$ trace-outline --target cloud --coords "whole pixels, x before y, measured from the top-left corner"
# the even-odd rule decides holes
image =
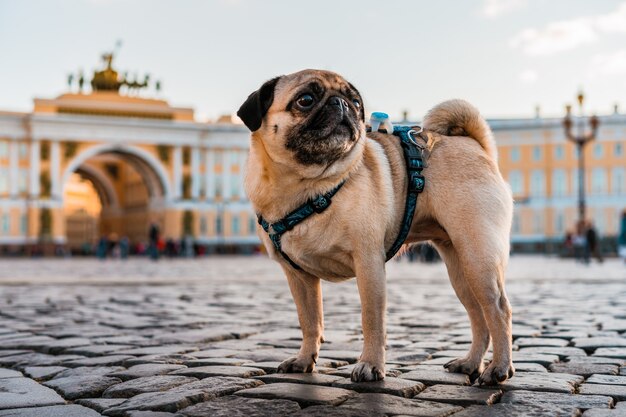
[[[538,73],[534,70],[530,69],[526,69],[519,74],[519,78],[523,83],[528,84],[532,84],[536,82],[538,78]]]
[[[589,68],[589,73],[590,77],[595,77],[605,75],[626,75],[626,49],[622,49],[612,53],[595,55],[591,60]]]
[[[496,18],[502,15],[508,14],[522,8],[526,6],[529,0],[484,0],[482,11],[483,15],[489,18]]]
[[[516,49],[520,49],[525,53],[532,56],[547,55],[576,48],[583,45],[595,42],[603,35],[613,33],[626,33],[626,2],[622,2],[615,11],[605,14],[577,18],[550,23],[542,28],[528,28],[515,35],[509,42],[510,46]]]

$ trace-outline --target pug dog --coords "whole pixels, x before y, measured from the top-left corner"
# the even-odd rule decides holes
[[[398,235],[403,217],[408,187],[406,164],[398,136],[377,132],[367,133],[362,97],[358,90],[339,74],[321,70],[305,70],[268,80],[244,102],[237,114],[252,132],[245,177],[245,190],[257,214],[270,223],[280,220],[293,210],[343,183],[326,210],[311,216],[282,235],[281,249],[293,264],[277,251],[264,230],[259,225],[258,234],[269,254],[284,270],[296,307],[303,338],[298,355],[281,362],[278,372],[313,372],[324,336],[321,279],[334,282],[356,277],[362,310],[363,351],[350,377],[354,381],[376,381],[385,378],[386,314],[386,253]],[[490,128],[474,107],[463,100],[450,100],[437,105],[425,117],[420,138],[429,153],[423,173],[427,184],[418,199],[406,244],[426,241],[434,245],[445,262],[452,286],[468,314],[472,331],[472,344],[467,354],[446,364],[448,371],[469,374],[481,384],[497,384],[512,376],[512,310],[505,291],[505,272],[508,261],[513,202],[510,189],[499,172],[496,147]],[[493,345],[493,359],[485,369],[483,359],[491,341]]]

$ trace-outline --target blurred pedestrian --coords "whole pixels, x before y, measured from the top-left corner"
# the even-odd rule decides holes
[[[128,258],[130,245],[129,240],[127,236],[122,236],[119,241],[119,246],[120,258],[124,260]]]
[[[573,235],[572,231],[568,230],[565,235],[564,241],[563,243],[564,251],[563,255],[566,257],[570,257],[574,256],[573,237],[574,233]]]
[[[98,259],[102,260],[106,259],[109,244],[106,237],[104,235],[99,239],[96,250],[96,255]]]
[[[572,240],[574,251],[576,261],[587,264],[589,261],[588,256],[587,237],[586,239],[585,221],[578,221],[576,228],[576,232],[573,237]]]
[[[622,214],[621,220],[620,233],[618,237],[618,253],[620,257],[624,260],[624,263],[626,263],[626,208]]]
[[[150,226],[149,231],[149,243],[148,250],[150,259],[154,260],[158,260],[159,256],[159,246],[158,248],[159,243],[160,233],[159,228],[157,223],[153,221]]]
[[[587,259],[592,255],[597,258],[598,262],[601,263],[603,262],[599,240],[598,234],[596,229],[592,221],[587,221],[586,234],[588,252]]]

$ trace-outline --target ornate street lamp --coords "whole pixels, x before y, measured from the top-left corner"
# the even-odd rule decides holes
[[[567,139],[573,142],[577,147],[579,166],[578,170],[579,180],[578,200],[579,218],[579,222],[584,222],[586,217],[585,192],[585,173],[584,150],[585,145],[596,138],[599,123],[599,119],[594,115],[589,119],[590,131],[586,131],[583,113],[584,94],[580,91],[577,97],[579,107],[579,115],[576,121],[572,120],[572,109],[571,105],[566,105],[566,115],[563,121],[565,132]],[[573,128],[574,122],[577,126],[577,133],[573,133]]]

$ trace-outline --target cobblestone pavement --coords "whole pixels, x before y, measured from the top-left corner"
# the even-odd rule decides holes
[[[260,257],[149,262],[145,260],[116,261],[0,260],[0,416],[62,417],[93,416],[249,416],[508,416],[626,416],[626,268],[616,260],[584,267],[569,261],[528,257],[512,257],[507,286],[514,312],[514,359],[517,375],[497,388],[472,386],[466,375],[445,372],[442,364],[465,353],[471,338],[467,316],[448,283],[443,264],[429,265],[392,262],[388,264],[388,373],[384,382],[352,383],[348,376],[361,351],[360,310],[355,281],[324,285],[326,337],[315,374],[275,374],[279,362],[296,353],[301,338],[294,306],[286,282],[276,265]]]

